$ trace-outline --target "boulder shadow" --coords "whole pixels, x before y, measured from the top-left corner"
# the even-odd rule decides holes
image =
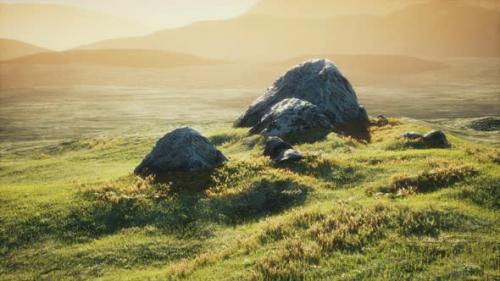
[[[335,183],[335,186],[339,188],[348,188],[356,186],[356,184],[361,183],[365,178],[367,176],[354,167],[348,166],[342,166],[329,160],[314,156],[306,156],[304,160],[293,163],[287,163],[280,165],[280,167],[301,175],[311,176],[324,182]]]
[[[175,188],[196,183],[187,189],[172,190],[172,185],[160,184],[164,179],[158,179],[153,183],[158,185],[145,192],[131,196],[126,194],[122,196],[115,191],[111,192],[117,196],[107,198],[91,193],[82,192],[78,201],[65,215],[55,218],[51,221],[51,227],[41,232],[33,233],[28,226],[18,226],[20,235],[26,238],[26,243],[31,243],[49,237],[54,237],[70,243],[75,243],[112,234],[128,228],[152,226],[167,234],[174,235],[180,238],[190,238],[205,239],[211,237],[210,222],[231,225],[235,225],[257,220],[269,215],[274,214],[304,203],[309,192],[310,188],[288,179],[262,178],[255,179],[248,187],[238,192],[227,191],[220,194],[210,195],[206,192],[207,185],[200,189],[201,185],[197,184],[205,181],[207,174],[203,174],[204,178],[194,177],[188,182],[173,184]],[[182,178],[187,179],[185,173]],[[9,245],[15,247],[22,245]],[[173,180],[168,176],[167,180]]]
[[[208,204],[211,213],[210,217],[215,218],[220,222],[232,224],[242,223],[255,220],[271,214],[278,213],[284,210],[304,203],[309,192],[309,188],[299,184],[291,180],[274,180],[265,178],[252,183],[248,189],[243,192],[209,199]]]
[[[212,176],[215,169],[211,169],[207,170],[203,170],[194,172],[172,172],[164,173],[153,175],[153,183],[168,186],[168,189],[164,190],[163,195],[167,196],[171,195],[175,193],[183,192],[200,193],[207,189],[212,182]]]
[[[357,122],[350,122],[348,123],[336,124],[336,128],[335,132],[339,134],[351,137],[361,142],[370,143],[371,141],[371,136],[369,128],[369,125],[363,123]]]

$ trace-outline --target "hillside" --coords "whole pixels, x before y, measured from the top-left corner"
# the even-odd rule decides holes
[[[283,59],[311,54],[340,53],[348,54],[363,53],[390,54],[420,56],[500,56],[500,38],[498,31],[500,24],[500,11],[454,1],[432,1],[428,3],[410,5],[385,15],[355,15],[309,18],[288,16],[285,9],[272,15],[264,13],[252,12],[230,20],[201,22],[181,28],[166,30],[142,37],[115,39],[84,46],[83,48],[132,48],[177,50],[205,57],[239,60],[265,61]]]
[[[35,54],[11,60],[5,61],[4,64],[31,65],[39,64],[52,65],[87,64],[128,67],[158,68],[167,67],[183,66],[192,65],[207,65],[221,62],[210,60],[179,53],[171,53],[163,51],[155,50],[123,49],[108,49],[104,50],[76,50],[61,52],[55,52]]]
[[[10,38],[22,41],[30,42],[34,44],[56,50],[60,50],[70,48],[90,42],[125,36],[133,36],[145,34],[151,30],[149,28],[130,21],[104,14],[67,5],[45,4],[14,4],[0,3],[0,38]]]
[[[20,57],[34,54],[43,52],[47,52],[50,50],[23,42],[15,40],[7,39],[0,39],[0,61],[12,59]]]
[[[170,186],[136,178],[129,174],[161,135],[171,129],[163,125],[130,135],[75,139],[51,143],[4,143],[0,163],[0,189],[2,193],[0,237],[0,280],[46,279],[51,280],[99,279],[107,280],[331,280],[332,276],[341,276],[343,280],[496,280],[500,275],[497,264],[499,231],[499,150],[448,135],[453,148],[443,150],[408,147],[397,137],[408,131],[429,131],[428,123],[390,119],[389,125],[371,128],[372,142],[368,144],[332,134],[314,143],[298,143],[294,147],[307,156],[303,161],[289,166],[273,166],[269,159],[262,156],[262,137],[247,137],[245,129],[234,129],[198,126],[231,160],[211,174],[211,182],[202,189],[194,176],[191,190],[173,191]]]

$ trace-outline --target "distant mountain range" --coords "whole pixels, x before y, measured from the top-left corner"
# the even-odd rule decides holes
[[[341,53],[349,54],[362,53],[422,56],[473,56],[478,57],[491,56],[500,57],[500,11],[473,4],[471,1],[413,1],[399,10],[380,15],[371,15],[363,14],[342,16],[335,12],[336,3],[342,3],[337,0],[330,1],[320,0],[313,2],[302,0],[263,0],[247,13],[239,17],[227,20],[199,22],[185,27],[161,31],[145,36],[107,40],[81,47],[91,49],[114,48],[154,49],[185,52],[199,56],[219,59],[265,61],[285,59],[310,54]],[[382,0],[388,3],[392,0]],[[299,15],[313,15],[312,17]]]
[[[261,0],[247,13],[274,16],[278,16],[300,18],[330,18],[342,15],[385,15],[405,8],[411,5],[428,3],[432,1],[443,3],[447,5],[454,4],[464,4],[496,9],[500,9],[500,1],[496,0],[369,0],[312,0]]]
[[[8,38],[28,42],[36,45],[59,50],[71,48],[90,42],[107,39],[126,36],[133,36],[147,34],[151,29],[138,23],[104,14],[71,6],[50,4],[10,4],[0,3],[0,38]]]
[[[356,85],[375,83],[384,83],[384,81],[399,81],[420,73],[446,70],[451,66],[439,62],[407,56],[381,55],[354,55],[314,54],[283,60],[261,63],[249,62],[251,63],[213,60],[182,54],[155,50],[119,49],[108,49],[104,50],[76,50],[61,52],[40,53],[0,62],[0,88],[11,88],[33,86],[47,86],[102,85],[124,85],[148,87],[155,86],[178,88],[265,88],[285,70],[297,64],[313,58],[327,58],[335,62],[346,76]]]
[[[195,56],[179,53],[175,53],[156,50],[126,49],[101,49],[99,50],[73,50],[61,52],[47,52],[35,54],[9,60],[3,62],[4,64],[33,65],[55,65],[78,64],[88,64],[114,66],[127,67],[159,68],[181,66],[205,65],[221,63],[221,61],[200,58]]]
[[[48,49],[43,48],[23,42],[15,40],[7,39],[0,39],[0,61],[12,59],[37,53],[48,52]]]
[[[323,54],[321,55],[313,55],[298,57],[281,62],[280,64],[283,64],[283,69],[287,69],[294,65],[301,63],[312,58],[325,58],[330,60],[340,67],[343,72],[357,76],[361,75],[366,76],[390,76],[395,77],[414,74],[445,68],[448,66],[444,63],[407,56],[387,55],[352,55],[330,54]]]

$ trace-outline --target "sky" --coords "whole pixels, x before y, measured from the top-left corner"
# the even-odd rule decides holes
[[[247,10],[259,0],[0,0],[0,3],[44,3],[73,5],[128,19],[150,27],[153,29],[160,29],[185,25],[195,21],[203,20],[227,18],[239,15]]]

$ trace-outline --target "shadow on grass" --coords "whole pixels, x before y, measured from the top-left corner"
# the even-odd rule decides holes
[[[43,214],[39,214],[21,222],[3,227],[0,231],[0,254],[7,254],[10,250],[46,239],[60,239],[68,243],[80,242],[115,233],[123,229],[134,227],[154,226],[165,233],[173,234],[180,238],[189,238],[206,239],[211,235],[208,226],[210,221],[225,224],[235,224],[253,221],[273,213],[279,212],[304,202],[308,194],[307,188],[289,180],[266,178],[260,178],[253,181],[248,187],[240,192],[210,196],[203,192],[189,191],[177,192],[168,196],[150,196],[145,194],[137,196],[122,196],[118,199],[104,200],[88,193],[82,193],[76,202],[67,212],[55,214],[49,210]]]
[[[225,195],[212,199],[208,201],[209,211],[208,218],[216,219],[220,222],[233,224],[242,223],[251,220],[255,220],[273,213],[279,212],[296,205],[304,203],[308,193],[308,188],[298,184],[290,180],[273,180],[265,178],[252,183],[246,191],[232,195]]]
[[[353,187],[358,183],[362,183],[366,176],[365,174],[355,167],[342,165],[331,160],[316,156],[307,156],[305,161],[296,162],[291,165],[282,165],[281,167],[292,171],[297,174],[310,176],[321,180],[325,182],[334,183],[336,187],[345,188]],[[368,168],[364,168],[363,171],[368,171]]]

